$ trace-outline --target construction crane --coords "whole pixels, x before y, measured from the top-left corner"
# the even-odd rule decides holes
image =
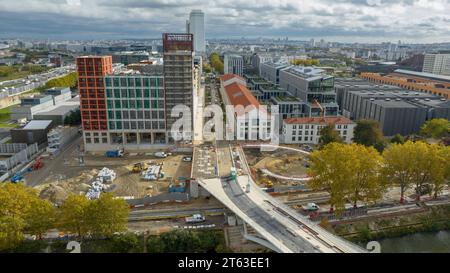
[[[321,105],[317,99],[315,99],[314,98],[313,103],[317,104],[321,111],[320,116],[320,117],[324,117],[325,115],[325,108]]]

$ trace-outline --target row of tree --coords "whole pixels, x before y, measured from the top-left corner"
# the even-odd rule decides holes
[[[215,71],[221,74],[225,73],[224,72],[224,64],[219,55],[220,54],[213,52],[210,56],[210,61],[212,68],[214,68]]]
[[[291,61],[291,64],[295,65],[310,66],[318,66],[320,65],[320,61],[316,59],[295,59]]]
[[[375,147],[380,153],[386,148],[388,144],[383,135],[381,127],[379,122],[374,120],[362,120],[358,121],[354,131],[354,136],[353,141],[358,144]],[[421,136],[424,137],[441,138],[450,136],[450,121],[446,119],[434,119],[426,122],[421,128]],[[339,133],[335,129],[334,125],[328,125],[321,129],[319,143],[323,146],[333,142],[342,143],[343,141]],[[399,134],[398,134],[390,139],[390,142],[396,144],[402,144],[404,143],[409,139]]]
[[[126,231],[128,219],[129,207],[125,201],[121,199],[116,199],[110,194],[102,194],[98,200],[89,200],[83,196],[72,195],[58,208],[46,200],[40,198],[35,190],[20,184],[6,183],[0,186],[0,250],[10,249],[19,245],[24,238],[24,234],[33,235],[41,239],[45,233],[52,229],[57,229],[64,232],[78,235],[81,239],[88,235],[92,237],[111,237],[114,233],[119,232]]]
[[[356,206],[359,201],[367,204],[374,203],[381,198],[388,188],[400,187],[401,193],[401,202],[403,202],[406,190],[414,188],[419,199],[425,186],[429,186],[435,198],[440,194],[446,184],[450,183],[450,147],[435,144],[431,145],[424,142],[416,142],[408,141],[403,144],[394,144],[385,149],[381,155],[375,148],[357,144],[346,145],[339,143],[332,143],[327,145],[320,150],[313,152],[310,157],[310,164],[309,175],[314,179],[308,183],[312,189],[329,191],[331,198],[331,205],[339,210],[343,210],[346,202],[351,202]]]

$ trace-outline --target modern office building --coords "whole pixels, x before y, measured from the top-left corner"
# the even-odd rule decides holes
[[[334,77],[326,74],[324,70],[313,67],[290,66],[280,70],[279,82],[280,87],[284,89],[289,93],[305,102],[304,114],[308,117],[333,116],[337,116],[338,114],[339,107],[336,102],[336,93],[334,89]]]
[[[165,33],[163,36],[163,43],[164,51],[163,55],[164,63],[164,73],[166,122],[167,121],[166,127],[169,131],[178,118],[176,117],[171,117],[171,112],[174,107],[178,105],[184,105],[190,108],[190,113],[184,116],[183,119],[191,124],[190,132],[188,127],[183,130],[185,132],[184,139],[192,139],[193,117],[194,76],[194,47],[193,34],[185,34]],[[169,141],[173,142],[173,136]]]
[[[113,63],[121,63],[125,65],[140,63],[142,61],[148,61],[150,57],[149,53],[145,51],[127,51],[123,52],[119,52],[115,53],[112,55],[112,59]]]
[[[132,147],[132,146],[145,148],[147,146],[155,144],[165,144],[168,140],[168,136],[166,128],[165,94],[164,89],[164,79],[162,74],[142,74],[138,72],[129,70],[105,76],[106,90],[106,97],[108,128],[108,144],[113,146],[122,145]]]
[[[420,127],[427,121],[436,118],[443,118],[450,119],[450,102],[443,98],[435,95],[422,92],[413,91],[395,86],[385,85],[379,85],[375,83],[359,79],[347,78],[349,79],[339,79],[336,83],[336,88],[338,96],[338,100],[343,115],[354,120],[368,119],[380,121],[384,136],[392,136],[398,133],[402,135],[408,135],[420,132]]]
[[[262,63],[260,66],[260,73],[261,77],[268,81],[272,82],[274,84],[280,84],[280,71],[291,66],[288,62],[282,61],[280,62],[274,63],[270,62],[266,63]]]
[[[441,75],[445,75],[450,76],[450,54],[425,54],[424,61],[423,69],[422,72]]]
[[[186,32],[190,34],[193,34],[194,42],[194,51],[200,55],[204,54],[206,52],[205,33],[204,13],[200,10],[192,10],[186,24]]]
[[[86,56],[84,57],[78,57],[76,61],[77,65],[78,81],[78,87],[80,95],[80,106],[84,140],[86,144],[108,144],[108,124],[107,119],[106,96],[104,78],[107,74],[112,74],[112,56]]]
[[[225,54],[224,57],[224,73],[227,74],[233,74],[241,76],[243,76],[244,61],[242,56],[234,54]]]
[[[357,125],[349,119],[344,117],[317,117],[313,118],[289,118],[284,120],[282,129],[283,135],[283,142],[287,144],[319,144],[321,135],[320,132],[326,126],[333,125],[335,130],[337,131],[342,139],[346,143],[351,143],[354,136],[354,129]]]

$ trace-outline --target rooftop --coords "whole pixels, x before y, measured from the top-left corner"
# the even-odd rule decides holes
[[[49,127],[52,122],[51,120],[32,120],[24,127],[21,129],[28,130],[36,130],[45,129]]]
[[[450,82],[450,76],[447,76],[435,74],[430,73],[413,71],[400,69],[398,69],[393,72],[396,73],[414,76],[428,78],[441,81]]]
[[[284,120],[284,123],[289,124],[317,124],[321,125],[334,124],[354,124],[354,122],[347,118],[343,117],[307,117],[303,118],[289,118]]]

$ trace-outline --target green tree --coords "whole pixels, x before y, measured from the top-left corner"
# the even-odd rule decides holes
[[[361,144],[367,146],[374,146],[378,151],[382,151],[385,146],[383,134],[379,122],[374,120],[362,120],[358,121],[354,131],[354,136],[353,141],[358,144]]]
[[[355,206],[358,201],[369,202],[375,202],[381,195],[384,189],[380,179],[379,172],[382,165],[382,159],[375,149],[356,144],[347,145],[338,143],[331,143],[321,150],[313,152],[310,156],[310,162],[309,175],[314,178],[308,184],[313,190],[327,190],[330,194],[332,207],[335,205],[338,211],[344,210],[346,200],[351,200]]]
[[[336,142],[337,143],[342,143],[343,141],[339,133],[335,128],[333,125],[327,125],[320,130],[320,134],[321,136],[319,140],[319,143],[324,146],[330,143]]]
[[[405,139],[402,135],[398,134],[396,134],[391,140],[390,142],[396,144],[401,144],[405,143],[406,140]]]
[[[59,229],[65,232],[76,234],[81,238],[86,235],[89,231],[89,226],[87,222],[87,212],[89,205],[89,201],[86,197],[82,196],[74,195],[70,195],[60,207],[58,214],[58,223]]]
[[[129,206],[124,199],[117,199],[110,193],[103,193],[99,199],[89,202],[87,209],[87,220],[89,229],[92,233],[92,235],[100,237],[111,237],[114,233],[126,231],[128,222]]]
[[[46,200],[37,198],[31,203],[31,207],[25,218],[26,226],[26,231],[32,235],[36,235],[40,239],[42,239],[42,235],[51,229],[55,227],[55,212],[56,214],[55,208],[51,203]]]
[[[450,133],[450,120],[442,118],[440,119],[434,119],[426,122],[421,128],[421,134],[427,137],[438,138],[445,137],[449,135]]]
[[[137,252],[142,251],[141,246],[141,242],[139,238],[136,234],[130,232],[118,235],[114,235],[111,240],[112,240],[113,244],[112,251],[116,253],[124,253]]]

